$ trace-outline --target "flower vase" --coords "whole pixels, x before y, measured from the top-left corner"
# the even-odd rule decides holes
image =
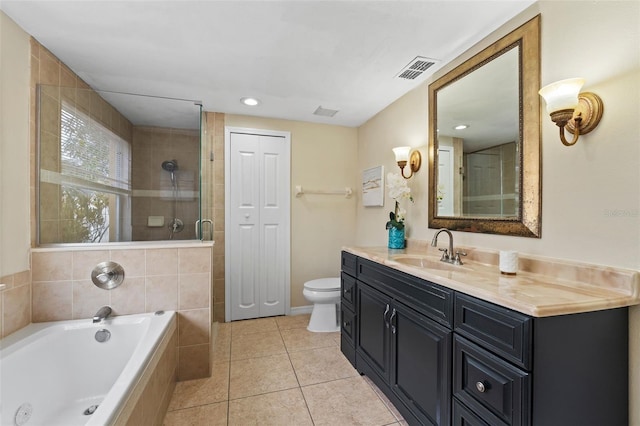
[[[388,248],[393,249],[403,249],[405,244],[405,231],[403,227],[403,229],[399,229],[392,226],[389,229]]]

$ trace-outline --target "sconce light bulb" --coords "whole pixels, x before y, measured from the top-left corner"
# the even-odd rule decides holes
[[[403,146],[401,147],[397,147],[393,148],[393,151],[395,155],[396,161],[396,162],[400,163],[398,162],[404,161],[405,163],[409,161],[409,156],[411,148],[408,146]]]
[[[579,103],[578,96],[585,81],[583,78],[573,78],[559,81],[550,84],[539,90],[539,94],[546,100],[547,111],[550,115],[555,112],[565,110],[574,110]]]

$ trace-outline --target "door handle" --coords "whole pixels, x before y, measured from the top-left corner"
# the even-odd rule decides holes
[[[202,240],[202,241],[206,240],[204,233],[204,225],[207,224],[209,225],[208,230],[209,240],[213,240],[213,225],[212,220],[207,219],[203,219],[201,220],[197,220],[195,223],[195,230],[196,238],[198,238]],[[202,226],[203,235],[200,235],[200,229]]]
[[[394,317],[396,316],[396,309],[394,308],[390,317],[389,322],[390,324],[391,322],[391,329],[393,334],[397,333],[396,332],[396,328],[395,324],[393,324]]]
[[[386,316],[389,311],[390,307],[389,304],[386,304],[386,308],[383,314],[383,320],[386,326],[386,328],[389,328],[389,322],[387,322]]]

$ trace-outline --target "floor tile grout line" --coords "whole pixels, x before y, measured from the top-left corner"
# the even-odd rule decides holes
[[[397,408],[391,409],[388,404],[393,404],[389,400],[389,403],[386,402],[381,395],[381,391],[377,387],[373,381],[370,382],[369,380],[365,380],[365,382],[371,389],[378,398],[391,414],[393,416],[397,423],[401,421],[398,417],[394,411],[395,410],[397,410]]]
[[[300,393],[302,396],[308,414],[313,426],[315,426],[315,422],[312,415],[309,405],[302,389],[302,386],[298,377],[298,372],[297,374],[294,364],[293,366],[293,362],[291,359],[291,355],[287,348],[285,343],[285,348],[287,351],[287,355],[298,384],[298,388]],[[284,343],[284,339],[281,334],[281,337],[283,340]]]
[[[305,326],[281,328],[276,320],[276,330],[266,330],[269,331],[278,331],[282,344],[284,348],[284,352],[254,356],[234,360],[231,355],[234,342],[242,336],[264,332],[264,330],[251,333],[242,333],[234,332],[231,325],[225,335],[225,343],[228,339],[228,347],[225,351],[228,356],[228,360],[218,360],[213,364],[227,364],[228,370],[227,396],[225,400],[200,404],[189,407],[184,407],[171,411],[180,411],[205,406],[219,404],[226,402],[227,408],[226,424],[229,426],[231,414],[230,410],[231,402],[275,393],[298,389],[303,398],[303,401],[313,425],[316,423],[311,414],[310,408],[304,393],[303,388],[360,377],[358,375],[341,377],[309,384],[303,386],[292,360],[292,355],[331,348],[340,348],[340,340],[333,336],[320,346],[304,347],[296,350],[296,346],[290,347],[286,345],[283,335],[291,331],[304,329]],[[249,395],[231,399],[231,364],[237,361],[241,361],[264,358],[283,354],[286,354],[296,379],[296,386],[290,388],[275,390],[264,392],[254,395]],[[398,418],[376,391],[373,389],[380,400],[396,421],[401,421]]]

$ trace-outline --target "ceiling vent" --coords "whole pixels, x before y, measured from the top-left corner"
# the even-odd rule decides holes
[[[398,73],[396,77],[409,80],[413,80],[420,76],[429,68],[437,62],[437,60],[419,56],[417,56],[405,67]]]
[[[319,106],[315,111],[313,114],[315,115],[327,117],[334,117],[337,112],[338,114],[338,110],[328,109],[321,106]]]

